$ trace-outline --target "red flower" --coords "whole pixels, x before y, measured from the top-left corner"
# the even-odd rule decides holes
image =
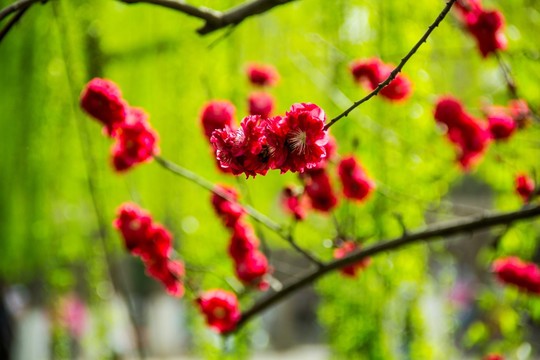
[[[362,167],[352,155],[341,160],[338,171],[343,187],[344,194],[347,198],[359,200],[364,200],[376,187],[374,180],[370,179]]]
[[[205,135],[209,140],[215,129],[234,128],[235,116],[236,110],[233,104],[226,100],[213,100],[206,103],[201,110],[201,114],[200,116]]]
[[[254,92],[249,95],[248,101],[249,103],[249,111],[250,115],[260,115],[263,119],[269,117],[273,111],[275,106],[275,101],[272,95],[268,93],[264,92]]]
[[[508,105],[510,110],[510,114],[519,127],[522,128],[526,126],[530,123],[531,119],[531,113],[527,103],[521,99],[511,100]]]
[[[252,250],[247,253],[245,257],[236,260],[236,273],[239,279],[244,283],[257,285],[261,287],[261,290],[265,289],[266,285],[262,277],[267,274],[269,271],[268,261],[265,255],[261,252],[257,250]]]
[[[147,273],[161,282],[165,287],[168,294],[177,297],[182,297],[185,291],[182,280],[185,275],[185,270],[184,265],[181,261],[175,260],[171,260],[167,258],[154,258],[145,262]]]
[[[531,199],[534,193],[535,189],[535,182],[531,177],[526,174],[518,174],[515,179],[515,190],[518,195],[522,197],[524,203],[528,203]]]
[[[513,134],[516,129],[517,125],[513,118],[504,111],[504,108],[493,112],[489,114],[487,118],[489,126],[489,130],[493,138],[497,140],[507,139]]]
[[[80,101],[81,107],[89,114],[104,125],[105,133],[112,136],[115,128],[124,122],[128,107],[127,103],[122,98],[121,90],[111,81],[106,79],[94,78],[86,85],[81,94]]]
[[[307,215],[307,211],[309,207],[306,196],[301,193],[299,194],[295,192],[292,186],[288,186],[283,189],[281,196],[281,201],[282,207],[286,213],[293,214],[296,220],[301,220],[305,219]]]
[[[305,190],[306,194],[310,200],[311,206],[313,208],[324,212],[328,212],[336,206],[338,201],[337,197],[334,195],[329,177],[324,169],[314,169],[306,171],[303,177],[305,185]]]
[[[125,122],[115,130],[115,134],[117,141],[112,146],[111,151],[113,158],[113,164],[116,170],[120,172],[125,171],[135,165],[142,162],[151,161],[153,155],[158,154],[160,150],[157,144],[159,138],[157,134],[151,127],[147,120],[148,116],[141,108],[129,108],[127,114]]]
[[[500,258],[494,261],[493,266],[493,270],[500,281],[507,284],[511,284],[516,286],[521,290],[531,293],[540,294],[540,270],[536,264],[523,261],[517,257],[511,256],[508,257]]]
[[[484,357],[483,360],[504,360],[504,358],[501,354],[493,353],[491,354],[489,354]]]
[[[360,270],[362,270],[371,264],[371,258],[365,258],[356,263],[346,266],[340,269],[341,273],[346,276],[355,277]],[[356,252],[360,249],[358,244],[352,241],[345,241],[339,248],[334,249],[334,258],[339,259],[343,258],[352,253]]]
[[[117,209],[117,216],[112,225],[121,232],[127,250],[136,255],[140,255],[143,247],[148,238],[152,224],[152,219],[149,213],[132,203],[124,203]]]
[[[437,102],[434,114],[436,121],[443,124],[447,127],[447,135],[450,141],[454,143],[458,151],[458,159],[463,169],[467,170],[482,157],[489,144],[491,136],[485,125],[471,115],[467,113],[461,103],[453,97],[441,97]]]
[[[304,170],[316,167],[319,162],[326,157],[325,145],[328,141],[327,133],[323,130],[325,119],[325,114],[323,110],[314,104],[308,103],[298,103],[292,105],[285,117],[275,117],[267,120],[265,132],[268,144],[272,162],[271,167],[274,169],[280,169],[283,174],[289,170],[293,172],[304,172]]]
[[[214,289],[206,292],[197,299],[197,302],[203,314],[205,315],[207,324],[215,331],[223,334],[231,331],[235,329],[237,323],[240,319],[241,315],[239,308],[237,299],[235,294],[221,289]]]
[[[232,258],[237,262],[238,262],[247,257],[249,253],[253,251],[258,249],[259,245],[259,241],[251,225],[243,221],[238,221],[233,228],[233,232],[229,247],[229,253]]]
[[[225,226],[230,228],[233,227],[244,214],[245,212],[244,208],[239,204],[237,203],[238,197],[238,193],[235,188],[230,186],[221,184],[217,186],[217,190],[225,194],[231,201],[228,200],[216,194],[212,194],[212,204],[217,214],[223,221]]]
[[[242,120],[241,127],[235,131],[227,128],[220,130],[215,130],[211,138],[211,142],[216,150],[216,155],[220,163],[222,168],[229,168],[234,175],[245,173],[247,177],[259,174],[265,175],[269,168],[269,155],[265,137],[263,133],[264,128],[261,124],[261,120],[260,116],[248,116]]]
[[[246,69],[247,75],[251,83],[257,86],[275,86],[280,79],[280,76],[276,69],[271,65],[267,64],[247,63]]]
[[[356,82],[369,91],[373,91],[381,83],[386,80],[395,67],[393,65],[383,63],[379,58],[372,58],[368,59],[358,59],[353,61],[349,67],[355,81]],[[380,91],[380,95],[392,101],[400,101],[408,99],[412,93],[412,84],[408,77],[401,73],[398,73],[394,80],[393,80],[385,87]]]

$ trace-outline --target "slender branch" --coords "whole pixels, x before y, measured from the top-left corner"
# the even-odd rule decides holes
[[[402,58],[399,64],[390,74],[387,79],[378,85],[376,89],[360,100],[355,102],[347,109],[342,113],[330,121],[323,129],[327,130],[334,124],[342,118],[347,116],[350,112],[363,103],[375,96],[394,79],[402,69],[407,62],[416,52],[422,44],[426,42],[428,38],[433,31],[438,26],[448,13],[456,0],[449,0],[445,7],[432,24],[428,28],[426,32],[414,46],[404,58]]]
[[[219,11],[203,7],[198,7],[188,4],[182,0],[119,0],[128,4],[143,3],[147,3],[165,7],[179,11],[191,16],[205,20],[205,24],[196,31],[201,35],[205,35],[219,29],[232,25],[236,25],[240,23],[246,18],[264,13],[277,6],[291,2],[296,0],[257,0],[247,1],[224,12]]]
[[[502,72],[506,82],[508,90],[510,93],[512,98],[514,99],[518,99],[519,97],[517,93],[517,88],[514,80],[511,75],[510,70],[507,65],[502,58],[499,52],[495,50],[495,55],[498,61],[501,72]]]
[[[395,250],[408,245],[421,241],[432,241],[441,237],[446,237],[457,234],[490,228],[499,225],[510,224],[516,221],[540,216],[540,204],[532,207],[526,207],[513,212],[485,216],[467,221],[453,222],[442,225],[430,227],[422,231],[404,234],[403,236],[390,240],[381,242],[371,246],[351,255],[335,261],[326,264],[322,267],[314,271],[308,273],[299,279],[284,287],[281,291],[270,294],[256,303],[249,309],[243,313],[241,318],[237,325],[237,329],[243,326],[250,318],[263,311],[295,292],[332,271],[355,263],[366,258],[386,251]]]
[[[21,19],[25,12],[29,9],[31,5],[27,5],[20,8],[20,9],[0,31],[0,42],[1,42],[14,25]]]
[[[20,10],[26,9],[27,8],[35,3],[40,2],[44,3],[47,1],[39,0],[20,0],[9,5],[0,11],[0,21],[1,21],[10,14]]]

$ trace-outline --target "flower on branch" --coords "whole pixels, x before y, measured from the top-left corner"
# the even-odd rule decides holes
[[[494,272],[499,280],[504,283],[514,285],[523,291],[536,294],[540,294],[540,270],[536,264],[523,261],[517,257],[513,256],[509,256],[495,260],[492,267]]]
[[[258,86],[274,86],[280,81],[280,76],[274,66],[267,64],[252,63],[248,63],[246,67],[246,72],[249,80],[253,85]]]
[[[284,188],[281,193],[281,205],[285,212],[294,216],[296,220],[302,220],[306,218],[309,207],[309,203],[307,198],[302,192],[298,193],[293,187],[289,185]]]
[[[341,160],[339,164],[338,172],[342,183],[344,196],[348,198],[363,201],[376,187],[375,182],[368,176],[363,168],[352,155]]]
[[[121,91],[114,82],[106,79],[94,78],[86,85],[81,94],[80,99],[80,105],[86,112],[104,125],[104,133],[110,136],[113,136],[114,131],[118,126],[124,122],[128,109],[128,103],[122,99]]]
[[[528,203],[532,198],[534,194],[535,190],[535,183],[533,179],[528,175],[523,173],[517,175],[515,179],[515,190],[518,195],[522,198],[524,203]]]
[[[211,100],[205,104],[201,110],[201,114],[200,117],[205,136],[209,139],[211,138],[212,134],[215,130],[227,128],[233,129],[237,126],[235,125],[236,117],[235,118],[236,111],[235,106],[230,102],[226,100]]]
[[[155,278],[163,284],[169,294],[178,297],[184,296],[184,287],[182,281],[185,274],[183,263],[177,260],[173,260],[169,258],[172,248],[172,236],[168,230],[162,225],[154,221],[149,213],[132,203],[124,203],[119,208],[117,212],[117,217],[112,224],[122,235],[126,248],[135,256],[140,256],[143,261],[146,268],[147,274]]]
[[[233,228],[240,218],[245,214],[245,210],[241,205],[236,202],[238,199],[238,194],[237,190],[233,187],[222,184],[217,185],[217,189],[222,193],[226,195],[230,200],[226,199],[218,194],[214,193],[212,195],[211,201],[215,211],[222,220],[225,226],[229,228]]]
[[[338,203],[338,199],[334,193],[331,184],[330,178],[323,167],[315,169],[308,170],[301,176],[305,184],[305,192],[309,199],[312,208],[326,213],[331,211]]]
[[[335,249],[333,254],[335,259],[340,259],[360,250],[360,246],[356,242],[352,241],[344,241],[341,246]],[[351,277],[356,277],[357,273],[365,268],[371,264],[371,258],[365,258],[358,262],[344,267],[339,270],[343,275]]]
[[[249,111],[250,115],[259,115],[264,119],[269,117],[272,113],[275,107],[275,101],[274,97],[270,94],[265,92],[252,92],[248,98]]]
[[[206,318],[206,323],[215,331],[222,334],[229,332],[235,329],[238,321],[240,320],[241,314],[239,307],[237,298],[235,294],[221,289],[212,289],[202,294],[196,301],[200,309]]]
[[[374,57],[367,59],[358,59],[353,61],[349,67],[355,81],[367,90],[372,92],[381,83],[386,80],[395,67],[391,64],[385,64],[378,58]],[[401,73],[398,73],[394,80],[393,80],[378,93],[391,101],[406,101],[412,94],[412,84],[408,77]]]
[[[510,138],[517,128],[517,124],[514,119],[509,113],[508,109],[501,107],[493,107],[487,117],[489,129],[489,131],[493,139],[498,140],[504,140]]]

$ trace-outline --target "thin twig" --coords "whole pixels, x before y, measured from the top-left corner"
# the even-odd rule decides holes
[[[10,14],[17,11],[24,9],[34,4],[35,3],[40,2],[44,3],[47,1],[39,0],[20,0],[9,5],[0,11],[0,21],[1,21]]]
[[[225,27],[232,25],[237,25],[247,18],[256,15],[262,14],[275,7],[281,5],[291,2],[296,0],[257,0],[247,1],[226,11],[222,12],[216,10],[203,7],[198,7],[188,4],[182,0],[119,0],[127,4],[146,3],[165,7],[179,11],[191,16],[205,20],[205,24],[196,31],[201,35],[204,35]]]
[[[324,130],[328,130],[331,126],[342,118],[347,116],[350,112],[363,103],[375,96],[395,78],[407,62],[416,52],[423,43],[427,41],[428,38],[433,31],[442,21],[450,10],[452,6],[457,0],[449,0],[445,7],[432,24],[428,28],[426,32],[403,59],[399,64],[390,74],[387,79],[378,85],[376,89],[360,100],[355,102],[347,109],[342,113],[330,121],[324,128]]]
[[[495,55],[498,61],[501,72],[502,72],[506,82],[508,90],[510,93],[512,98],[514,99],[518,99],[519,97],[517,93],[517,88],[514,80],[511,75],[510,70],[508,66],[504,61],[498,51],[495,51]]]
[[[242,314],[241,318],[237,325],[237,330],[243,326],[249,319],[280,301],[295,292],[334,270],[356,263],[368,257],[384,252],[397,249],[421,241],[432,241],[438,238],[489,228],[499,225],[503,225],[512,223],[516,221],[540,216],[540,205],[523,208],[517,211],[500,214],[489,215],[467,221],[453,222],[442,225],[430,227],[422,231],[409,233],[397,238],[375,244],[349,256],[343,258],[326,264],[322,267],[306,274],[301,278],[284,287],[281,291],[270,294],[263,298]]]
[[[1,42],[14,25],[21,19],[25,12],[29,9],[31,5],[26,5],[20,9],[0,31],[0,42]]]

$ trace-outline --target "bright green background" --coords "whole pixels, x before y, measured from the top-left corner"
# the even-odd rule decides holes
[[[123,201],[136,201],[173,231],[176,251],[193,266],[206,267],[223,276],[232,276],[232,264],[224,254],[229,235],[214,215],[206,191],[163,170],[155,163],[141,165],[125,175],[116,175],[109,164],[110,140],[102,135],[100,127],[78,109],[78,96],[85,83],[96,76],[109,78],[118,84],[130,105],[142,107],[151,115],[152,126],[160,133],[163,156],[211,180],[240,186],[245,197],[248,191],[256,208],[282,223],[290,222],[279,208],[278,193],[285,183],[299,183],[295,175],[275,172],[246,181],[219,175],[197,120],[201,105],[212,97],[232,100],[240,118],[246,113],[246,97],[251,90],[243,71],[246,61],[273,63],[283,77],[278,87],[271,90],[282,113],[294,102],[314,102],[332,118],[366,93],[353,84],[347,66],[353,58],[379,56],[386,62],[397,63],[421,36],[444,6],[443,1],[402,1],[394,0],[350,1],[302,0],[277,8],[263,16],[248,19],[223,39],[224,30],[201,38],[195,32],[200,20],[152,5],[125,5],[115,1],[51,0],[46,5],[34,5],[0,45],[0,279],[7,283],[45,284],[44,301],[51,305],[59,295],[76,288],[96,305],[103,300],[94,289],[106,279],[96,217],[87,184],[88,166],[96,183],[101,212],[107,221],[109,250],[134,271],[143,271],[122,250],[120,240],[110,225],[116,209]],[[480,167],[467,176],[455,165],[453,148],[437,129],[431,113],[437,94],[456,94],[476,116],[484,103],[506,105],[509,96],[495,58],[481,59],[473,40],[462,31],[456,17],[450,14],[403,70],[414,82],[414,96],[404,104],[392,104],[380,98],[372,99],[332,127],[331,133],[338,139],[340,155],[354,152],[379,184],[379,190],[366,205],[343,205],[336,213],[341,222],[349,213],[356,213],[356,226],[347,228],[348,235],[366,237],[371,242],[401,234],[395,213],[401,214],[408,228],[423,225],[426,213],[432,222],[453,217],[448,208],[437,203],[454,186],[471,177],[494,188],[494,209],[515,210],[522,204],[513,191],[513,177],[517,171],[540,172],[538,125],[525,129],[506,143],[492,145]],[[452,308],[448,306],[444,341],[431,339],[425,327],[421,301],[423,293],[449,288],[455,279],[454,262],[441,247],[416,246],[392,255],[381,255],[359,280],[348,280],[333,274],[316,285],[323,299],[319,314],[337,359],[443,359],[459,352],[453,341]],[[511,65],[520,93],[538,110],[540,77],[539,52],[540,13],[535,0],[486,2],[486,6],[500,8],[508,22],[509,51],[502,56]],[[504,303],[540,308],[536,303],[496,289],[495,295],[489,292],[477,299],[488,313],[497,306],[496,324],[505,313],[507,336],[492,339],[481,319],[459,345],[482,353],[491,347],[512,353],[522,341],[515,308]],[[332,219],[315,214],[297,228],[298,242],[323,258],[331,258],[331,250],[323,246],[323,240],[335,236]],[[506,235],[497,251],[530,257],[535,253],[537,232],[529,225],[517,225]],[[426,274],[428,253],[434,253],[444,265],[443,275]],[[216,354],[206,331],[197,331],[198,347],[209,357]],[[193,273],[194,280],[203,289],[223,285],[219,278]],[[191,1],[221,10],[241,1]],[[487,271],[494,252],[488,249],[476,265]],[[274,248],[287,246],[272,234],[266,234]],[[84,138],[89,138],[91,158],[84,158]],[[193,216],[199,225],[195,232],[186,233]],[[203,321],[195,316],[195,325],[199,330]],[[0,0],[0,8],[12,1]]]

